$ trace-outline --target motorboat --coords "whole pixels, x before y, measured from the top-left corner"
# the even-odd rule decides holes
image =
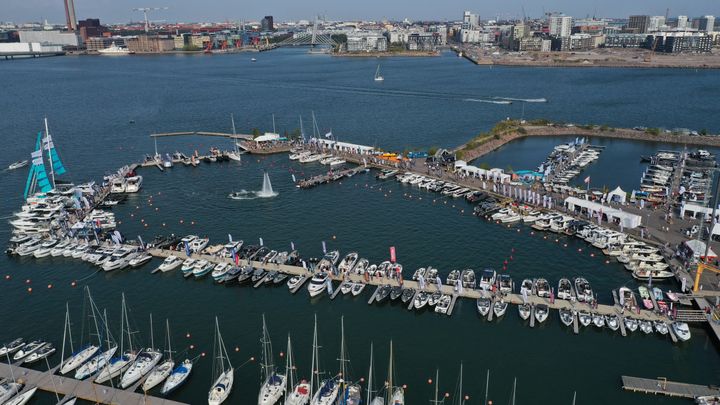
[[[405,288],[402,293],[401,300],[404,303],[406,303],[413,299],[415,295],[416,291],[414,288]]]
[[[52,355],[56,350],[54,346],[50,342],[42,347],[38,350],[25,357],[22,362],[25,364],[33,363],[46,358]]]
[[[430,295],[431,294],[425,291],[420,291],[415,297],[413,305],[415,309],[420,309],[424,307],[428,302]]]
[[[104,271],[111,271],[121,269],[125,267],[129,264],[130,259],[135,253],[132,249],[122,248],[112,253],[108,258],[103,264],[102,267]]]
[[[643,305],[646,309],[653,309],[654,307],[653,303],[650,297],[650,294],[647,287],[641,285],[641,286],[638,287],[638,291],[642,301]]]
[[[30,163],[29,162],[28,160],[20,160],[22,161],[17,161],[13,163],[10,164],[7,168],[7,170],[15,170],[26,166]]]
[[[477,309],[480,315],[482,316],[486,316],[488,315],[490,311],[492,306],[492,302],[490,298],[482,297],[481,297],[477,299],[476,303]]]
[[[579,277],[574,280],[575,291],[576,297],[579,302],[590,302],[594,300],[594,295],[589,282],[583,277]]]
[[[643,333],[648,334],[652,333],[653,329],[653,327],[651,322],[646,320],[640,320],[639,323],[639,328]]]
[[[521,284],[520,289],[520,294],[523,296],[528,296],[532,295],[533,289],[533,282],[529,279],[524,279]]]
[[[338,271],[341,273],[348,273],[353,270],[354,266],[356,265],[359,258],[357,252],[351,252],[345,256],[338,266]]]
[[[395,286],[391,288],[390,293],[390,297],[391,301],[394,301],[398,299],[403,293],[403,288],[399,286]]]
[[[498,318],[502,317],[505,313],[508,307],[508,303],[501,299],[501,300],[496,301],[493,306],[493,311],[495,316]]]
[[[161,394],[165,396],[169,395],[170,393],[174,391],[186,381],[190,374],[192,370],[193,364],[190,359],[186,359],[178,366],[174,369],[172,371],[165,381],[161,389]]]
[[[390,285],[386,285],[379,287],[378,291],[377,291],[375,299],[376,299],[376,302],[381,302],[390,295],[391,289],[392,289]],[[431,296],[429,302],[428,300],[428,304],[430,304],[430,300],[432,300],[434,296]]]
[[[215,282],[221,282],[221,280],[223,280],[225,276],[232,266],[228,263],[223,262],[218,264],[214,267],[212,271],[211,276]]]
[[[682,341],[687,341],[691,338],[691,333],[689,329],[688,324],[684,322],[680,322],[676,321],[677,322],[673,322],[671,326],[676,336]]]
[[[550,286],[547,280],[543,278],[539,278],[535,280],[535,291],[537,296],[543,298],[549,298],[550,296]]]
[[[199,260],[200,259],[187,258],[189,259],[184,260],[181,267],[181,273],[186,274],[190,272],[194,269],[195,265]]]
[[[476,287],[476,279],[474,270],[470,269],[464,269],[461,274],[462,286],[465,288],[471,289],[475,289]]]
[[[654,328],[658,333],[662,335],[666,335],[669,331],[669,329],[666,323],[661,321],[654,321],[653,324]]]
[[[269,284],[273,283],[276,277],[281,273],[275,270],[270,270],[272,271],[268,271],[266,275],[263,279],[263,284]]]
[[[16,352],[12,358],[15,362],[23,359],[33,353],[39,350],[48,343],[40,340],[35,340],[28,343],[18,350]]]
[[[219,282],[228,285],[232,284],[238,281],[238,276],[242,273],[243,269],[242,267],[232,266],[231,266],[229,270],[226,272],[224,276]]]
[[[360,274],[361,275],[365,274],[366,270],[367,270],[369,265],[369,261],[364,258],[360,258],[357,262],[353,270],[356,274]]]
[[[237,283],[242,284],[246,282],[251,279],[254,272],[253,268],[249,266],[244,266],[246,267],[243,267],[240,273],[237,278]],[[298,282],[301,280],[300,278]]]
[[[574,316],[572,310],[563,308],[559,310],[559,314],[561,322],[566,326],[570,326],[573,324],[574,320]]]
[[[662,291],[661,289],[657,287],[653,287],[652,292],[656,301],[662,301],[664,300],[664,296]]]
[[[319,295],[327,289],[328,273],[324,272],[318,272],[320,273],[315,273],[307,287],[309,292],[310,297],[315,297]]]
[[[130,260],[129,259],[128,265],[133,268],[137,268],[142,266],[146,264],[151,261],[153,257],[149,254],[145,253],[141,253]]]
[[[354,283],[354,284],[351,291],[352,295],[355,296],[359,295],[364,289],[366,285],[365,283]]]
[[[25,342],[24,338],[18,338],[0,347],[0,358],[1,358],[14,353],[19,350],[25,346]]]
[[[460,270],[452,270],[448,275],[446,279],[446,284],[453,286],[455,286],[460,278]]]
[[[340,289],[343,295],[345,295],[351,292],[354,282],[347,280],[340,285]]]
[[[581,325],[585,327],[589,326],[592,322],[592,318],[591,314],[585,311],[580,311],[578,314],[578,320]]]
[[[598,313],[593,313],[592,316],[592,323],[597,327],[601,327],[605,326],[605,319],[603,315]]]
[[[633,292],[627,287],[621,287],[619,290],[619,297],[620,305],[626,309],[634,312],[638,307],[636,298]]]
[[[531,305],[528,303],[525,303],[518,305],[519,317],[520,315],[521,319],[525,320],[529,319],[530,316],[532,311],[531,310]]]
[[[625,325],[626,329],[632,332],[636,331],[638,328],[638,320],[629,317],[625,317],[624,320]]]
[[[198,253],[202,251],[207,245],[209,242],[209,238],[195,238],[188,245],[191,252]]]
[[[565,278],[561,278],[558,283],[557,294],[557,299],[569,300],[573,300],[573,289],[572,284],[569,279]]]
[[[259,267],[255,269],[254,270],[252,274],[251,281],[252,283],[256,283],[264,278],[267,274],[267,272],[262,268]]]
[[[452,301],[452,297],[451,296],[447,294],[443,294],[438,301],[435,306],[435,311],[436,313],[447,314],[448,311]]]
[[[662,270],[637,269],[636,269],[632,274],[633,278],[643,281],[651,279],[658,281],[665,279],[669,279],[674,277],[674,273],[672,271]]]
[[[192,271],[192,275],[196,278],[201,278],[212,272],[211,271],[215,268],[215,264],[203,259],[196,263]]]
[[[620,325],[619,317],[618,316],[613,314],[614,315],[606,315],[605,318],[605,323],[611,330],[616,331],[619,329]]]
[[[549,312],[548,306],[544,304],[539,304],[535,306],[535,319],[540,323],[542,323],[548,318]]]
[[[162,272],[167,272],[176,269],[182,265],[183,260],[176,256],[172,255],[166,258],[159,266],[157,269]]]
[[[490,290],[495,283],[496,277],[496,272],[492,269],[485,269],[482,273],[479,284],[479,288],[486,291]]]

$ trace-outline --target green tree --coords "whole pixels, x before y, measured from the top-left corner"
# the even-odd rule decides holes
[[[481,164],[480,162],[479,168],[486,170],[492,169],[491,168],[490,164],[486,162],[482,162]]]
[[[651,135],[652,135],[656,136],[660,134],[660,129],[658,128],[647,128],[645,132]]]
[[[433,146],[428,149],[428,155],[430,156],[434,156],[437,152],[439,148],[437,146]]]
[[[257,128],[253,128],[252,130],[252,134],[253,138],[258,138],[256,137],[260,136],[260,130]]]

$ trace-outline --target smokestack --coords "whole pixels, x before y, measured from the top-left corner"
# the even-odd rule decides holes
[[[77,31],[77,19],[75,13],[74,0],[64,0],[65,9],[66,15],[66,23],[69,30],[74,32]]]

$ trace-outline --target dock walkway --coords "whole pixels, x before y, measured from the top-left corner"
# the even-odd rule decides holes
[[[552,302],[547,298],[542,298],[534,295],[528,297],[527,301],[532,305],[544,304],[553,309],[567,309],[575,311],[584,311],[606,315],[618,315],[618,307],[611,305],[597,305],[596,309],[585,303],[557,299]],[[267,271],[277,271],[285,273],[291,276],[303,276],[308,277],[312,275],[311,271],[299,266],[253,261],[249,262],[244,259],[239,259],[239,266],[250,266],[254,268],[261,268]],[[349,274],[345,278],[341,275],[331,275],[331,279],[340,283],[347,280],[357,283],[363,283],[377,287],[385,285],[398,286],[399,280],[376,276],[366,281],[362,275],[356,274]],[[441,288],[441,293],[451,296],[455,295],[459,298],[476,299],[488,293],[480,290],[464,289],[460,292],[456,292],[452,286],[443,284]],[[658,321],[666,322],[668,318],[649,310],[642,310],[638,313],[633,313],[632,317],[639,320]],[[183,259],[187,258],[184,252],[162,249],[149,249],[148,253],[158,258],[164,258],[173,255]],[[213,263],[223,263],[234,264],[230,258],[225,258],[213,255],[201,254],[193,254],[193,258],[206,260]],[[502,298],[510,304],[519,305],[523,303],[523,297],[519,294],[507,294]],[[413,288],[417,291],[421,290],[417,281],[403,280],[402,288]],[[368,303],[371,304],[374,300],[376,294],[372,294]],[[426,286],[426,290],[435,290],[436,286]]]
[[[707,386],[668,381],[662,378],[652,379],[626,376],[622,376],[622,388],[629,391],[647,393],[645,394],[665,395],[675,397],[680,397],[693,399],[699,396],[720,396],[720,388],[713,386]]]
[[[11,379],[13,375],[16,380],[21,380],[26,386],[35,387],[41,390],[56,393],[62,396],[74,396],[80,399],[96,403],[104,404],[141,405],[147,404],[162,405],[187,405],[183,403],[145,395],[128,390],[124,390],[94,383],[91,379],[83,381],[51,374],[51,372],[44,372],[26,368],[13,366],[12,371],[7,364],[0,364],[0,378]]]

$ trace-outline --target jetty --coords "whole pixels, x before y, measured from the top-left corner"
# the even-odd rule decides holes
[[[353,168],[335,171],[329,171],[328,173],[322,174],[298,181],[296,187],[304,189],[312,188],[321,184],[324,184],[340,180],[346,177],[351,177],[356,174],[370,170],[363,166],[358,166]]]
[[[26,387],[36,387],[40,390],[58,394],[67,397],[74,397],[94,403],[105,404],[142,405],[148,404],[161,405],[187,405],[180,402],[149,396],[135,392],[131,389],[125,390],[94,383],[92,379],[84,380],[78,380],[53,374],[55,369],[44,372],[16,366],[10,366],[6,364],[0,364],[0,378],[9,380],[13,378],[24,383]]]
[[[654,379],[643,378],[627,376],[622,376],[622,388],[628,391],[646,393],[644,394],[664,395],[674,397],[678,397],[694,399],[700,396],[720,396],[720,387],[714,386],[707,386],[669,381],[662,377]]]

